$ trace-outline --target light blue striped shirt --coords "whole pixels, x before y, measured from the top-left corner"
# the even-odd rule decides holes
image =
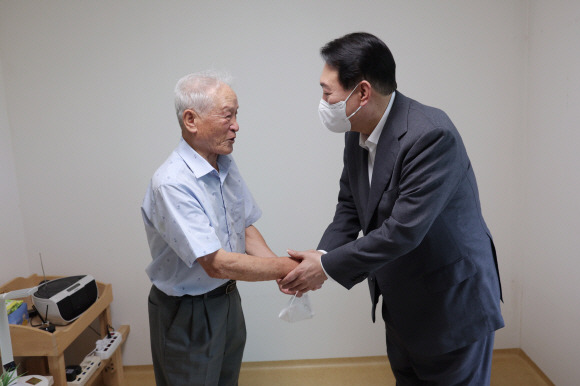
[[[178,146],[155,173],[147,190],[141,209],[153,261],[145,269],[151,281],[158,289],[171,296],[194,295],[203,294],[225,283],[227,280],[210,278],[196,259],[214,252],[221,248],[229,252],[245,253],[245,229],[261,218],[261,212],[248,189],[231,155],[219,155],[218,160],[219,173],[202,157],[181,138]]]

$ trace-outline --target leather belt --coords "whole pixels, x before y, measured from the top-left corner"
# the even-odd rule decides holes
[[[226,295],[232,292],[236,289],[236,281],[234,280],[229,280],[229,281],[221,286],[214,289],[202,295],[194,296],[197,297],[211,297],[223,295]]]

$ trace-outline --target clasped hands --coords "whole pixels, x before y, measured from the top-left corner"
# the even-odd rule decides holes
[[[315,250],[301,251],[287,250],[288,253],[291,258],[299,262],[298,266],[287,274],[284,278],[277,281],[281,292],[291,295],[296,295],[299,297],[306,292],[320,289],[327,277],[322,268],[321,261],[321,252]]]

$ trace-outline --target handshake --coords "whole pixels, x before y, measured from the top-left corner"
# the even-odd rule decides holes
[[[280,291],[289,295],[297,295],[299,298],[303,294],[309,291],[313,291],[321,288],[324,282],[328,278],[322,267],[321,260],[322,252],[314,250],[304,251],[300,252],[292,250],[288,250],[290,264],[288,265],[293,268],[282,278],[277,280]]]

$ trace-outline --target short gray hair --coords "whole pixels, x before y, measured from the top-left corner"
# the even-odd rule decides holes
[[[213,102],[212,95],[217,89],[223,85],[230,85],[232,81],[231,76],[225,72],[220,72],[213,70],[206,71],[189,74],[182,77],[177,83],[175,87],[175,109],[180,126],[183,128],[183,112],[187,109],[191,108],[199,114],[202,114],[210,110],[213,106]]]

